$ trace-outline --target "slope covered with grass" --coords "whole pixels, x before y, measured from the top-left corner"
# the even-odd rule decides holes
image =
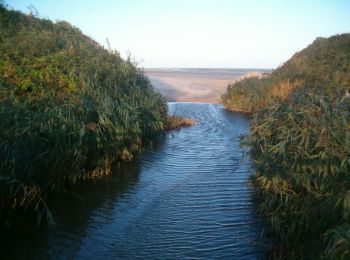
[[[109,174],[113,163],[121,159],[131,159],[133,151],[139,150],[143,141],[159,133],[164,130],[167,111],[166,103],[159,93],[154,90],[149,81],[135,66],[130,60],[123,60],[117,51],[107,50],[67,22],[57,22],[41,19],[15,11],[7,10],[4,6],[0,5],[0,153],[0,222],[9,224],[22,221],[24,216],[28,220],[39,222],[45,217],[50,217],[46,199],[47,195],[62,189],[64,185],[88,178],[93,178]]]
[[[227,91],[223,96],[224,105],[229,109],[252,113],[252,135],[249,140],[257,171],[250,179],[258,196],[259,210],[269,221],[279,240],[269,255],[273,258],[286,258],[297,259],[304,258],[349,259],[350,253],[350,98],[346,93],[350,86],[350,34],[342,34],[327,39],[318,38],[308,47],[295,55],[282,66],[263,79],[248,79],[227,87]]]
[[[249,78],[228,86],[228,87],[222,98],[224,104],[228,109],[250,113],[260,110],[268,106],[281,102],[290,95],[293,89],[303,86],[313,86],[315,90],[324,91],[330,90],[329,94],[339,96],[344,95],[345,88],[350,86],[350,63],[349,59],[350,47],[350,34],[343,34],[327,38],[318,38],[309,46],[296,54],[284,64],[262,79],[254,78]]]

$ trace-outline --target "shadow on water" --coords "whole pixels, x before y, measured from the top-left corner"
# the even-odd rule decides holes
[[[199,122],[194,126],[175,131],[161,137],[134,160],[124,164],[111,175],[101,180],[83,183],[74,188],[74,195],[68,194],[52,199],[50,203],[57,224],[53,229],[45,228],[28,233],[18,230],[1,236],[6,238],[6,250],[1,254],[6,258],[45,259],[49,258],[82,259],[148,258],[154,259],[203,258],[238,258],[255,259],[263,257],[268,249],[268,245],[259,239],[264,228],[261,220],[255,213],[255,207],[252,194],[246,179],[252,171],[247,149],[240,146],[240,136],[249,134],[249,120],[244,114],[225,111],[220,105],[188,103],[169,103],[169,113],[191,118]]]
[[[113,208],[116,202],[138,182],[140,171],[140,158],[137,157],[133,162],[123,162],[120,168],[115,168],[112,175],[106,177],[101,180],[90,181],[75,185],[71,191],[61,194],[50,199],[49,206],[54,216],[55,224],[51,227],[42,227],[32,230],[2,230],[0,238],[4,247],[1,254],[6,259],[28,259],[69,258],[74,257],[74,252],[79,251],[80,245],[80,238],[83,238],[88,227],[90,219],[96,209],[103,208],[105,215],[113,218]],[[161,146],[161,140],[157,140],[157,146]],[[68,254],[67,247],[72,254]]]

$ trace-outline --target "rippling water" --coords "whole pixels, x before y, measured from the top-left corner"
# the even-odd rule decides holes
[[[56,226],[51,229],[43,229],[29,234],[21,233],[7,235],[7,257],[26,258],[101,259],[130,258],[167,259],[189,258],[194,259],[206,258],[245,259],[261,258],[266,252],[267,248],[260,240],[262,229],[260,222],[255,213],[251,192],[247,184],[247,178],[251,171],[249,158],[245,155],[246,151],[239,144],[240,136],[249,133],[249,122],[244,114],[227,112],[219,105],[187,103],[170,103],[169,108],[171,113],[195,119],[199,123],[192,127],[174,131],[158,140],[133,162],[125,164],[112,175],[102,181],[91,183],[85,183],[77,187],[74,194],[58,198],[51,202],[53,212],[56,218]]]

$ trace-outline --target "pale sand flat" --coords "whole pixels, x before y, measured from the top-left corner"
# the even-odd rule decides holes
[[[193,69],[185,70],[187,69],[177,70],[157,70],[154,69],[150,70],[145,70],[145,72],[154,87],[165,97],[167,101],[190,102],[217,103],[221,103],[221,95],[225,92],[227,85],[233,82],[238,78],[240,78],[244,75],[251,73],[254,70],[233,70],[229,73],[225,70],[221,71],[217,69],[209,70],[211,69]]]

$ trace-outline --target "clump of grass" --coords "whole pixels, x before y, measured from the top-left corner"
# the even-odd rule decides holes
[[[279,241],[271,251],[269,257],[279,259],[313,259],[317,258],[334,259],[350,259],[350,192],[350,130],[349,125],[350,113],[348,99],[343,97],[349,83],[350,67],[350,33],[325,39],[318,39],[309,47],[293,56],[289,61],[266,78],[245,80],[229,87],[223,98],[226,108],[252,113],[252,134],[248,141],[252,147],[252,157],[255,163],[256,172],[250,179],[253,187],[260,199],[258,210],[270,223]]]
[[[195,124],[195,121],[191,119],[187,118],[184,118],[176,116],[167,116],[165,124],[165,130],[167,131],[175,129],[182,127],[189,127]]]

